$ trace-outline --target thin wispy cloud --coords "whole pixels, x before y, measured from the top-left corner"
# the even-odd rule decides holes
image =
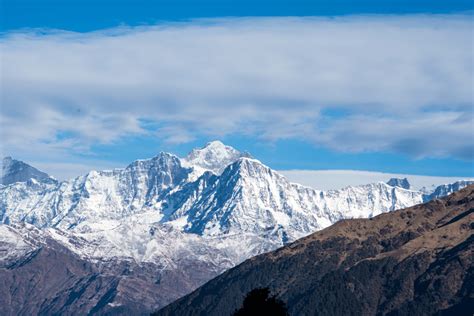
[[[470,15],[415,16],[368,16],[329,18],[255,18],[197,21],[131,28],[126,27],[87,33],[77,33],[47,30],[26,30],[2,35],[2,102],[0,119],[3,151],[14,154],[33,150],[54,155],[60,154],[89,153],[92,145],[112,143],[131,135],[142,137],[159,137],[171,142],[187,142],[201,136],[218,138],[230,135],[246,135],[268,140],[301,139],[340,151],[358,152],[367,151],[403,153],[415,157],[445,157],[473,159],[473,134],[473,23]]]
[[[386,182],[391,178],[398,178],[400,179],[407,178],[410,184],[412,189],[418,190],[424,188],[431,188],[434,186],[456,182],[460,180],[459,177],[447,177],[425,176],[406,174],[400,174],[351,170],[281,170],[280,172],[287,177],[290,181],[307,186],[322,190],[327,190],[338,189],[349,186],[353,186],[364,185],[369,183]],[[472,178],[466,178],[466,180],[472,180]]]

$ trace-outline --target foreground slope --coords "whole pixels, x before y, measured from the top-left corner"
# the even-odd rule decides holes
[[[0,315],[132,315],[149,315],[150,311],[166,304],[190,292],[199,284],[203,283],[216,275],[216,265],[208,260],[187,259],[185,255],[172,269],[164,262],[138,262],[121,258],[115,258],[99,261],[93,261],[82,258],[52,237],[48,231],[38,229],[31,225],[18,225],[0,225]],[[88,241],[79,239],[69,240],[80,248]]]
[[[471,315],[474,310],[474,266],[473,262],[474,240],[474,184],[445,198],[401,210],[380,215],[371,219],[361,219],[343,220],[328,228],[299,240],[275,251],[255,257],[224,273],[192,293],[159,311],[155,315],[229,315],[242,305],[244,296],[254,288],[267,287],[287,304],[290,315],[441,315],[446,314]]]

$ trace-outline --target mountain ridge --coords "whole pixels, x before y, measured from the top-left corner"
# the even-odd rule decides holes
[[[126,168],[109,171],[93,171],[69,181],[20,182],[0,188],[0,219],[2,223],[26,222],[41,228],[49,227],[81,234],[105,232],[113,227],[125,227],[122,220],[142,216],[146,224],[159,223],[163,227],[210,238],[242,233],[261,234],[271,236],[272,242],[281,245],[328,226],[343,218],[368,217],[443,196],[468,185],[469,180],[439,187],[430,194],[380,183],[345,188],[338,190],[321,191],[289,182],[285,177],[245,154],[238,154],[236,150],[219,142],[210,142],[210,152],[221,151],[218,155],[211,155],[214,163],[219,156],[226,163],[233,157],[220,174],[198,167],[199,176],[195,179],[197,173],[187,160],[168,153],[160,153],[153,158],[137,160],[129,164]],[[207,152],[206,146],[193,152]]]
[[[474,306],[474,297],[472,292],[474,239],[472,234],[474,215],[474,184],[442,199],[400,210],[382,214],[370,219],[345,219],[327,228],[274,251],[251,258],[215,278],[193,292],[155,313],[154,316],[177,315],[230,315],[241,305],[245,295],[253,289],[267,287],[281,300],[287,304],[290,315],[447,315],[451,314],[470,315]]]
[[[40,180],[19,182],[0,187],[0,222],[13,228],[17,225],[26,225],[29,229],[17,228],[26,235],[32,229],[38,229],[43,237],[62,247],[81,260],[103,268],[115,264],[134,264],[137,272],[144,266],[155,266],[158,275],[173,276],[168,282],[187,283],[182,292],[175,292],[173,299],[183,295],[215,276],[249,258],[275,249],[330,225],[344,218],[369,217],[420,203],[426,198],[435,198],[432,192],[414,191],[392,186],[382,182],[337,190],[322,191],[292,183],[277,172],[245,154],[237,154],[234,148],[227,154],[221,154],[230,147],[214,142],[210,151],[212,163],[222,158],[223,167],[212,170],[190,164],[188,160],[169,153],[160,153],[153,158],[137,160],[121,169],[94,171],[67,181]],[[468,181],[438,189],[439,196],[466,186]],[[169,288],[161,288],[145,282],[143,288],[169,292]],[[110,296],[106,304],[127,304]],[[3,243],[4,250],[16,251],[6,239]],[[145,311],[158,308],[152,302],[146,301]],[[161,300],[158,304],[165,304],[171,301]],[[19,257],[26,256],[19,249]],[[193,276],[193,267],[199,268]],[[208,151],[203,147],[199,153]]]

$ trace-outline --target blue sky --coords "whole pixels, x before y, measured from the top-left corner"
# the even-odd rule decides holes
[[[462,12],[473,10],[472,1],[462,0],[394,0],[361,0],[357,1],[343,0],[320,1],[316,0],[200,0],[95,0],[3,0],[4,15],[1,30],[9,30],[27,27],[42,27],[63,29],[83,32],[114,27],[121,24],[132,25],[154,24],[161,21],[237,16],[328,16],[362,14],[408,14],[418,13],[445,14]]]
[[[153,156],[160,151],[170,151],[182,155],[215,139],[249,152],[274,169],[348,169],[444,176],[474,176],[473,104],[472,5],[470,1],[358,1],[280,1],[41,1],[3,0],[1,38],[4,68],[2,72],[5,94],[2,98],[2,153],[49,167],[50,172],[66,173],[53,166],[62,165],[74,169],[120,167],[135,159]]]

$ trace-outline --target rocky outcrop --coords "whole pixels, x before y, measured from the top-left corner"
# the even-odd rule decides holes
[[[395,187],[400,187],[408,190],[412,187],[411,186],[407,178],[392,178],[386,183],[389,185]]]

